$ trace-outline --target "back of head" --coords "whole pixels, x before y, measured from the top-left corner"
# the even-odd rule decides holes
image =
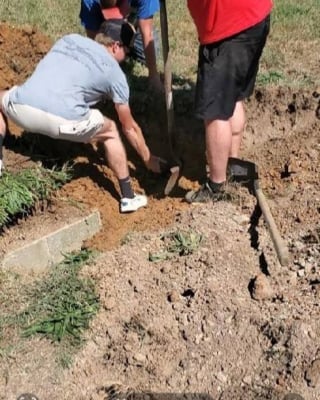
[[[111,46],[113,43],[118,42],[128,48],[132,48],[135,37],[136,32],[134,26],[122,19],[110,19],[103,22],[100,27],[99,31],[95,38],[97,42],[106,46]]]

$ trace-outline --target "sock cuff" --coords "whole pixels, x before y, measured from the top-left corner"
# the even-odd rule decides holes
[[[128,176],[128,177],[120,179],[118,179],[119,183],[129,183],[130,181],[130,176]]]

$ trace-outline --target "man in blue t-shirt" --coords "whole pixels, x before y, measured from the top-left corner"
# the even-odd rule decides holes
[[[81,0],[81,6],[80,15],[81,23],[86,30],[88,37],[94,38],[102,22],[107,19],[126,18],[130,11],[130,7],[136,11],[137,21],[140,35],[137,36],[135,50],[132,55],[140,60],[144,60],[148,69],[150,86],[160,91],[163,89],[157,68],[153,28],[153,15],[160,10],[159,0]]]
[[[97,109],[93,108],[95,104],[106,99],[113,101],[124,133],[144,162],[147,168],[155,172],[159,169],[159,159],[151,155],[140,128],[133,118],[129,105],[129,90],[126,78],[119,64],[125,57],[134,37],[134,30],[131,25],[121,20],[104,21],[94,41],[76,33],[67,35],[56,42],[46,56],[40,61],[32,75],[21,85],[0,93],[0,160],[2,165],[2,146],[7,127],[6,118],[11,120],[26,131],[38,133],[58,139],[85,143],[98,141],[103,143],[108,164],[118,178],[121,193],[120,208],[121,212],[131,212],[147,205],[147,196],[135,194],[131,187],[126,153],[114,121],[106,117]]]

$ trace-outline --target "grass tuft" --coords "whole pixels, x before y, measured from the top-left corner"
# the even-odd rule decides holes
[[[79,345],[82,340],[82,334],[84,330],[88,328],[90,320],[97,312],[99,308],[99,300],[92,281],[79,277],[79,272],[82,266],[93,258],[94,253],[88,250],[84,250],[79,253],[66,256],[65,260],[54,268],[47,278],[34,287],[31,296],[30,306],[22,313],[27,321],[26,325],[23,331],[23,336],[28,337],[37,334],[41,334],[55,342],[67,341],[70,345]]]
[[[58,189],[71,178],[71,168],[66,165],[60,170],[54,168],[50,170],[39,166],[35,168],[23,170],[16,174],[12,174],[5,171],[0,180],[0,229],[13,220],[18,215],[26,216],[37,203],[50,199],[54,191]]]
[[[149,253],[149,261],[153,262],[157,262],[169,259],[175,254],[177,254],[180,256],[184,256],[189,255],[193,253],[199,248],[203,238],[202,235],[195,232],[189,231],[176,231],[163,236],[162,239],[165,243],[165,249],[159,252],[155,253]]]

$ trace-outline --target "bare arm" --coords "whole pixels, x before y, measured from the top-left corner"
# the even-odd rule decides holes
[[[127,138],[129,142],[133,147],[144,162],[148,167],[148,163],[150,160],[151,154],[143,136],[141,129],[134,119],[133,119],[129,105],[123,104],[115,104],[115,106],[119,119],[121,123],[123,132]]]
[[[143,43],[146,61],[146,65],[148,69],[149,73],[149,78],[151,85],[160,90],[162,90],[162,86],[158,72],[157,68],[155,48],[154,44],[153,29],[153,18],[146,19],[139,19],[138,24],[139,22],[139,28],[141,32]]]
[[[126,136],[130,144],[131,144],[143,161],[148,169],[156,173],[161,173],[160,163],[161,159],[151,154],[143,136],[141,129],[132,116],[131,111],[129,106],[124,104],[114,104],[120,121],[122,125],[123,132]]]

